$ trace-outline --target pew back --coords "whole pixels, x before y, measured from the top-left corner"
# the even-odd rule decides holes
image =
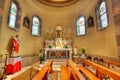
[[[120,67],[120,63],[119,63],[112,61],[105,59],[105,64],[106,62],[108,69],[110,64],[113,65]]]
[[[86,63],[86,65],[93,66],[96,70],[96,76],[100,78],[100,79],[104,78],[102,77],[105,76],[105,75],[110,77],[115,80],[119,80],[120,78],[120,73],[118,73],[107,68],[99,65],[90,61],[89,61],[85,59],[83,59],[82,62],[85,66]]]
[[[84,67],[80,65],[78,67],[80,71],[86,75],[90,80],[101,80],[95,76],[96,75],[92,73]]]
[[[70,80],[70,72],[68,67],[66,66],[61,66],[61,80]]]
[[[51,60],[48,62],[49,63],[45,65],[36,75],[32,80],[47,80],[47,77],[50,72],[51,72],[52,68],[52,64],[53,60]]]
[[[73,76],[74,80],[86,80],[83,76],[76,68],[73,64],[71,60],[67,60],[67,66],[70,68],[72,76]]]
[[[12,80],[31,80],[31,75],[32,67],[28,68],[28,69],[17,76],[13,77]]]

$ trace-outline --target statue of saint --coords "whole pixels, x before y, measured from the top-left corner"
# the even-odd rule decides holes
[[[12,54],[14,58],[17,53],[18,53],[19,49],[19,45],[20,45],[18,37],[20,36],[18,35],[16,35],[12,40]]]
[[[61,38],[61,31],[62,29],[60,25],[58,24],[56,28],[56,38]]]

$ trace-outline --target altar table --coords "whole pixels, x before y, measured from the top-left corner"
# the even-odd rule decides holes
[[[8,58],[7,60],[6,67],[6,74],[11,74],[12,72],[12,74],[21,70],[22,60],[22,58],[20,57],[16,57],[12,58]]]
[[[72,60],[72,48],[45,48],[45,61],[47,59],[47,55],[50,59],[51,57],[50,52],[53,51],[66,51],[66,58],[70,58],[68,59]],[[48,54],[48,52],[49,52],[49,53]]]

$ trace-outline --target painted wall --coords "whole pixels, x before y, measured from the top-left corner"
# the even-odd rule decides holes
[[[80,15],[85,15],[86,19],[87,19],[89,15],[91,15],[95,18],[94,19],[96,25],[95,8],[94,8],[96,5],[98,0],[82,0],[77,3],[67,7],[55,7],[46,6],[43,4],[39,3],[34,0],[19,0],[22,10],[21,26],[20,31],[21,32],[16,32],[8,28],[7,22],[8,20],[8,15],[10,2],[6,0],[5,7],[3,23],[1,28],[0,41],[1,41],[0,46],[0,53],[4,54],[7,53],[6,48],[7,45],[9,40],[13,35],[18,34],[20,35],[20,43],[21,45],[19,54],[22,55],[37,53],[39,49],[44,47],[44,45],[43,43],[45,39],[54,39],[55,37],[55,29],[58,23],[59,24],[60,24],[63,30],[65,29],[69,30],[67,34],[63,35],[63,37],[68,39],[69,38],[73,40],[73,47],[76,46],[78,47],[78,51],[79,55],[81,53],[81,49],[82,47],[86,47],[87,53],[90,54],[100,55],[112,57],[116,58],[118,57],[117,52],[115,36],[114,26],[112,18],[111,1],[109,0],[107,1],[108,3],[109,18],[109,26],[108,28],[101,31],[96,30],[96,26],[89,28],[87,28],[87,34],[84,36],[77,37],[76,34],[76,18]],[[27,15],[31,20],[33,14],[34,15],[38,15],[41,17],[42,21],[42,33],[41,37],[37,37],[31,36],[31,29],[26,27],[22,26],[23,17]]]
[[[31,25],[30,28],[27,28],[22,25],[23,24],[23,20],[24,16],[28,16],[31,20],[33,14],[37,13],[36,12],[35,13],[33,9],[33,13],[31,9],[28,9],[29,4],[29,2],[27,7],[26,4],[28,2],[22,1],[19,2],[21,7],[22,11],[21,21],[20,32],[17,32],[9,28],[8,27],[8,20],[9,10],[10,4],[10,0],[7,1],[5,1],[5,5],[3,19],[2,26],[0,30],[0,42],[1,40],[0,45],[0,54],[4,54],[3,55],[9,52],[7,52],[7,51],[9,40],[12,38],[10,37],[17,35],[15,34],[19,34],[20,46],[19,56],[20,55],[24,55],[35,54],[39,52],[39,49],[43,47],[43,43],[42,36],[40,37],[36,37],[31,35]]]
[[[91,15],[94,17],[95,25],[94,27],[88,28],[87,27],[87,32],[86,36],[77,37],[75,36],[73,37],[74,41],[74,45],[77,46],[78,46],[79,50],[78,54],[79,53],[81,53],[81,50],[80,50],[83,46],[83,48],[85,47],[87,51],[87,54],[99,55],[104,56],[114,57],[118,58],[117,48],[116,46],[115,31],[114,27],[113,18],[111,7],[111,0],[107,0],[108,13],[110,14],[108,15],[109,21],[109,27],[103,30],[99,31],[97,29],[96,22],[95,9],[92,7],[88,7],[86,11],[83,10],[84,13],[87,18],[90,14]],[[96,2],[94,6],[94,7],[96,6]]]

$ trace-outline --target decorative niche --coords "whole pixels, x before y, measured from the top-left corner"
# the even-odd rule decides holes
[[[25,16],[23,19],[23,26],[27,27],[28,29],[30,26],[30,21],[29,17]]]

